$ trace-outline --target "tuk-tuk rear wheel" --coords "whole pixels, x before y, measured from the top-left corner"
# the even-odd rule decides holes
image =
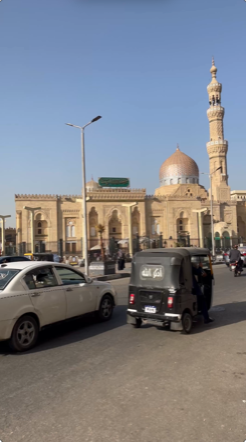
[[[182,323],[184,332],[188,334],[191,332],[192,326],[192,317],[190,313],[186,312],[183,314]]]

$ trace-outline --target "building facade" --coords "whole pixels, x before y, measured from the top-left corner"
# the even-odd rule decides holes
[[[127,249],[129,236],[138,237],[139,244],[143,247],[156,243],[163,246],[174,246],[178,244],[201,246],[211,246],[211,196],[213,201],[214,234],[217,247],[228,247],[242,239],[246,239],[245,223],[246,219],[246,203],[233,192],[231,193],[228,183],[227,157],[228,141],[224,139],[224,109],[221,104],[222,85],[217,81],[217,70],[213,60],[211,70],[212,79],[207,89],[209,100],[208,116],[210,136],[207,146],[212,187],[208,192],[199,183],[199,168],[195,161],[177,147],[173,154],[161,165],[159,176],[160,186],[152,196],[148,196],[145,189],[115,188],[104,188],[92,179],[86,186],[87,206],[88,249],[98,246],[99,240],[97,225],[102,224],[105,228],[104,236],[105,246],[112,237]],[[42,244],[46,250],[59,251],[58,242],[62,240],[64,253],[83,255],[83,225],[84,221],[81,195],[69,196],[35,195],[15,195],[17,245],[22,245],[27,252],[31,246],[31,212],[22,207],[27,206],[31,208],[41,207],[34,212],[34,239],[37,249]],[[131,206],[129,219],[129,204]]]

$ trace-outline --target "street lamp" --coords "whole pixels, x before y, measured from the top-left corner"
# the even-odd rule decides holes
[[[212,245],[212,256],[216,255],[215,254],[214,234],[214,230],[213,213],[213,202],[212,185],[212,178],[213,174],[219,170],[222,170],[222,167],[220,166],[211,173],[200,173],[203,174],[209,175],[210,181],[210,201],[211,199],[210,203],[211,209],[210,208],[211,214],[211,227]],[[222,175],[224,175],[223,173]]]
[[[34,208],[26,206],[23,206],[23,209],[30,211],[31,219],[31,253],[34,253],[35,251],[35,245],[34,224],[34,212],[38,210],[41,210],[41,207],[36,207]]]
[[[86,196],[86,181],[85,162],[85,158],[84,137],[84,130],[86,127],[102,118],[101,116],[97,116],[84,126],[79,126],[68,123],[64,123],[67,125],[72,127],[79,128],[81,131],[81,143],[82,165],[82,195],[83,203],[84,225],[84,242],[85,274],[89,275],[88,274],[89,272],[88,265],[88,254],[87,233],[87,217]]]
[[[131,258],[132,256],[133,249],[132,242],[132,227],[131,212],[131,208],[138,205],[138,203],[137,202],[133,202],[135,203],[123,204],[121,205],[128,208],[128,215],[129,233],[129,254]]]
[[[2,254],[3,256],[3,251],[5,251],[5,219],[11,217],[11,215],[0,215],[0,217],[2,221],[2,236],[1,234],[2,238]]]

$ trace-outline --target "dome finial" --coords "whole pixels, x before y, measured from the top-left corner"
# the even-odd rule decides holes
[[[211,73],[213,78],[216,78],[217,68],[216,69],[215,64],[214,57],[212,57],[212,66],[210,70]]]
[[[180,151],[178,142],[177,145],[176,151]]]

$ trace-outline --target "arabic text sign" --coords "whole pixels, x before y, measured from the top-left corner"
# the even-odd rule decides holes
[[[140,278],[143,280],[147,280],[151,279],[153,280],[160,281],[164,279],[164,267],[160,265],[142,265],[140,271]]]
[[[101,187],[129,187],[130,183],[129,179],[127,178],[115,178],[101,177],[103,178],[99,178],[98,182]]]

